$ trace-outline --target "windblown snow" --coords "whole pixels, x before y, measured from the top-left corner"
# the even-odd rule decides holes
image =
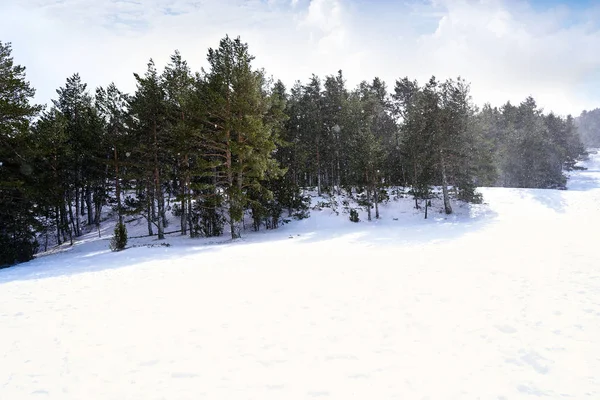
[[[334,399],[525,399],[533,397],[599,399],[600,391],[600,155],[595,153],[585,165],[589,170],[573,172],[566,191],[492,188],[482,189],[486,205],[457,207],[456,215],[446,219],[433,208],[431,219],[423,220],[408,199],[382,206],[380,220],[355,224],[327,209],[311,212],[311,218],[285,225],[279,230],[249,234],[242,241],[213,243],[169,235],[170,248],[145,239],[131,241],[136,246],[119,253],[109,252],[107,239],[96,240],[97,232],[69,248],[0,272],[0,399],[258,399],[304,399],[316,397]],[[107,236],[113,224],[103,227]]]

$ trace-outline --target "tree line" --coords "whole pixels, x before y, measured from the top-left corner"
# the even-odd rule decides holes
[[[600,107],[589,111],[585,110],[576,118],[576,122],[582,141],[587,148],[600,148]]]
[[[452,213],[452,198],[473,202],[481,201],[476,186],[564,188],[567,172],[585,153],[573,118],[544,113],[530,96],[520,104],[477,108],[470,97],[470,85],[462,78],[439,81],[434,77],[423,84],[405,77],[397,80],[391,91],[379,77],[349,89],[341,71],[323,78],[313,75],[304,83],[298,81],[289,89],[252,65],[253,58],[246,43],[226,36],[207,56],[208,68],[194,73],[177,50],[161,72],[151,59],[144,74],[133,73],[137,88],[133,94],[124,93],[113,84],[90,91],[77,73],[68,78],[49,108],[31,104],[35,91],[26,80],[24,67],[13,63],[10,44],[0,44],[0,266],[27,260],[41,247],[73,241],[85,231],[100,226],[103,207],[110,205],[121,225],[128,217],[144,218],[148,233],[163,239],[172,213],[179,218],[182,236],[221,236],[228,230],[232,238],[241,237],[245,216],[251,217],[252,229],[277,228],[284,217],[305,218],[309,202],[302,189],[313,188],[319,193],[358,194],[369,213],[386,198],[385,187],[408,186],[417,206],[435,196],[439,187],[446,214]]]

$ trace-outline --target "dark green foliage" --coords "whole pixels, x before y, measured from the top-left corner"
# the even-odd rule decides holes
[[[358,213],[355,209],[350,209],[350,211],[349,218],[351,222],[357,223],[360,221]]]
[[[118,223],[115,225],[113,236],[110,243],[110,249],[113,251],[119,251],[124,250],[126,246],[128,241],[128,236],[126,227],[124,223]]]
[[[483,143],[493,152],[497,179],[493,184],[499,186],[543,188],[565,188],[566,176],[563,172],[573,169],[577,161],[586,155],[573,120],[570,116],[563,118],[551,113],[544,115],[537,105],[534,99],[530,97],[517,107],[508,103],[500,109],[493,109],[488,106],[484,107],[478,122],[483,132]]]
[[[387,203],[390,199],[387,189],[384,187],[379,187],[377,190],[376,196],[379,202],[382,203]]]
[[[191,232],[192,236],[213,237],[219,236],[223,234],[224,226],[226,221],[224,216],[222,214],[222,197],[219,195],[212,192],[204,191],[193,204],[190,211],[191,225]]]
[[[35,238],[35,231],[37,227],[37,218],[41,210],[35,205],[39,194],[38,181],[35,175],[35,156],[29,133],[31,119],[38,113],[41,107],[30,104],[30,100],[36,93],[25,79],[25,68],[14,64],[11,54],[12,50],[10,43],[3,44],[0,40],[0,267],[11,265],[15,263],[30,260],[37,249]]]
[[[433,77],[423,85],[407,78],[397,80],[390,94],[381,78],[361,82],[356,88],[348,90],[342,71],[323,78],[313,75],[304,84],[298,81],[288,91],[281,81],[270,80],[264,71],[255,69],[247,43],[226,36],[207,54],[208,69],[194,74],[177,50],[161,72],[151,60],[144,75],[134,74],[137,85],[133,96],[120,92],[113,83],[91,95],[78,73],[69,77],[47,110],[29,103],[34,91],[25,80],[24,68],[13,64],[10,45],[0,43],[0,266],[30,259],[37,249],[36,234],[42,239],[42,248],[73,241],[93,224],[99,226],[104,206],[110,206],[121,223],[124,215],[146,218],[149,236],[157,233],[162,240],[170,215],[180,219],[182,235],[211,237],[222,235],[228,223],[232,238],[238,238],[247,227],[273,229],[292,218],[301,219],[309,217],[310,197],[303,191],[315,189],[329,208],[336,212],[349,210],[351,219],[358,223],[358,212],[350,209],[350,197],[366,210],[368,219],[379,218],[379,205],[389,200],[388,189],[401,186],[394,198],[413,196],[415,207],[427,211],[433,197],[443,198],[443,213],[452,213],[452,200],[480,203],[482,199],[476,188],[482,186],[565,188],[568,172],[586,155],[577,127],[587,145],[600,145],[600,110],[585,112],[577,119],[543,113],[532,97],[515,107],[509,103],[498,109],[486,105],[479,111],[472,102],[469,85],[461,78],[439,82]],[[340,206],[338,202],[343,192],[349,198]]]
[[[146,216],[149,228],[149,234],[152,234],[151,223],[156,224],[159,241],[164,239],[164,229],[166,225],[166,214],[164,200],[164,176],[169,165],[164,161],[167,156],[165,149],[165,144],[171,123],[167,106],[167,95],[153,61],[149,60],[145,75],[134,74],[137,84],[136,92],[130,100],[130,108],[131,122],[130,133],[138,143],[132,156],[137,172],[136,180],[146,193]]]
[[[457,199],[466,202],[476,204],[482,204],[483,198],[481,194],[476,191],[476,187],[473,185],[466,186],[462,186],[458,188]]]
[[[299,192],[298,195],[294,197],[293,210],[294,210],[292,215],[295,219],[300,220],[305,219],[310,217],[310,196],[304,196]]]
[[[248,46],[238,38],[234,39],[227,37],[222,39],[217,49],[209,49],[208,58],[210,69],[206,76],[206,105],[212,132],[204,138],[207,152],[219,161],[215,163],[215,176],[224,191],[231,234],[234,239],[241,236],[241,224],[245,209],[249,203],[248,190],[262,191],[264,181],[269,178],[277,178],[282,172],[273,156],[278,140],[278,112],[271,112],[278,103],[268,96],[267,86],[263,72],[254,70],[251,63],[254,58],[249,52]]]
[[[474,122],[475,110],[469,94],[469,85],[461,79],[448,80],[441,84],[433,77],[422,87],[407,78],[396,82],[394,98],[396,112],[404,120],[402,136],[407,180],[413,187],[412,191],[417,208],[419,200],[431,199],[431,187],[441,186],[445,214],[452,213],[449,188],[452,186],[462,193],[474,192],[462,199],[475,198],[474,189],[481,171],[487,173],[492,161],[484,156],[482,152],[476,150],[480,142]]]

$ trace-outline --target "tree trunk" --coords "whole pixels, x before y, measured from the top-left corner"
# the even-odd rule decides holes
[[[81,217],[86,215],[85,208],[86,210],[85,197],[85,191],[83,186],[81,189],[80,204],[80,208],[79,208]]]
[[[245,232],[245,211],[241,202],[241,198],[243,191],[243,182],[244,178],[243,171],[243,164],[244,160],[242,154],[240,154],[237,161],[239,166],[239,169],[237,173],[237,183],[238,206],[240,210],[241,214],[241,228],[238,223],[238,227],[237,238],[241,237],[242,228]],[[237,135],[238,148],[241,149],[243,145],[243,137],[239,132]]]
[[[60,235],[61,235],[61,228],[60,207],[57,206],[55,209],[55,217],[56,229],[56,233],[57,245],[61,245],[62,243]]]
[[[149,179],[147,182],[147,205],[146,203],[147,209],[147,214],[148,232],[149,236],[153,236],[153,231],[152,220],[154,213],[154,199],[151,192],[152,191],[150,181]]]
[[[95,217],[94,222],[99,231],[100,228],[101,216],[102,206],[102,202],[99,194],[95,193],[97,194],[94,196],[95,202]]]
[[[181,216],[180,220],[181,232],[182,235],[187,235],[187,215],[186,211],[187,207],[187,203],[186,199],[187,193],[187,172],[183,171],[180,182],[181,186]],[[185,164],[187,159],[187,155],[185,155],[183,164]]]
[[[161,187],[159,201],[159,208],[160,212],[159,214],[162,220],[162,225],[163,231],[164,233],[165,228],[167,228],[169,224],[169,222],[166,215],[165,198],[165,194],[162,190],[162,185]],[[170,204],[170,195],[167,199],[168,204]]]
[[[87,208],[88,218],[88,225],[92,225],[94,222],[94,212],[92,200],[92,191],[89,185],[87,185],[86,188],[85,199]]]
[[[69,229],[70,237],[72,237],[72,233],[76,233],[74,234],[78,237],[77,230],[79,220],[79,216],[76,209],[76,219],[73,214],[72,200],[70,196],[70,191],[67,191],[67,195],[68,213],[71,225],[71,229]],[[75,202],[77,205],[77,200]]]
[[[151,197],[151,220],[156,226],[157,224],[157,210],[156,199],[154,191],[153,190]]]
[[[188,224],[190,233],[190,237],[195,237],[196,235],[192,221],[192,199],[191,180],[189,170],[187,172],[187,176],[186,180],[188,189],[188,196],[187,200],[188,204],[187,211],[188,209]],[[216,183],[216,171],[213,167],[214,173],[214,177]]]
[[[339,135],[340,134],[336,135],[336,151],[335,155],[336,159],[336,178],[337,194],[341,196],[341,173],[340,166],[339,145]]]
[[[417,181],[417,168],[416,163],[413,162],[413,180],[412,184],[413,190],[413,195],[415,199],[415,209],[419,210],[420,208],[418,202],[418,198],[415,191],[416,191]]]
[[[239,234],[237,231],[236,221],[234,220],[232,207],[236,207],[235,206],[232,202],[231,195],[230,198],[230,216],[229,220],[230,224],[231,236],[232,239],[236,239],[239,238]]]
[[[380,218],[378,204],[379,199],[378,198],[378,190],[377,186],[375,186],[374,193],[375,212],[375,218],[378,219]]]
[[[158,215],[157,221],[158,239],[163,241],[164,237],[164,230],[163,226],[164,216],[164,197],[162,193],[162,189],[161,185],[159,169],[158,158],[158,149],[157,130],[156,121],[153,121],[154,154],[154,175],[155,193],[155,197],[157,197]]]
[[[317,169],[317,180],[318,192],[318,196],[321,196],[321,174],[320,155],[319,140],[317,135],[316,147]]]
[[[80,236],[80,233],[79,228],[81,224],[80,215],[80,192],[78,187],[76,185],[75,190],[75,227],[74,232],[76,237]],[[69,201],[69,204],[71,208],[71,201]],[[72,213],[71,212],[71,217],[73,217]]]
[[[182,185],[182,189],[181,194],[182,198],[181,203],[181,214],[180,219],[181,235],[187,235],[187,215],[186,211],[187,207],[186,194],[185,185]]]
[[[365,175],[367,184],[366,187],[367,205],[368,221],[370,221],[372,220],[371,215],[371,191],[369,181],[369,177],[367,172]]]
[[[229,221],[231,233],[231,238],[235,239],[239,238],[239,234],[236,227],[237,209],[238,205],[236,196],[234,192],[235,187],[234,180],[232,165],[231,140],[231,133],[228,129],[226,132],[226,161],[227,175],[229,190],[228,196],[229,204]]]
[[[120,182],[119,170],[118,157],[117,148],[115,144],[114,148],[115,166],[115,194],[117,201],[117,208],[118,220],[119,224],[123,224],[122,209],[121,197]]]
[[[446,166],[443,151],[440,151],[441,159],[442,186],[444,206],[445,212],[447,214],[452,214],[452,209],[449,196],[448,189],[448,181],[446,171]]]
[[[66,203],[63,202],[60,207],[60,217],[61,229],[63,238],[63,242],[64,244],[67,240],[68,236],[67,235],[68,231],[70,234],[71,230],[71,229],[69,225],[68,215],[66,207]]]
[[[67,190],[68,202],[68,214],[70,218],[71,224],[71,226],[68,231],[70,243],[73,245],[73,234],[74,230],[76,233],[75,221],[73,215],[72,200],[70,196],[70,192],[68,191]]]

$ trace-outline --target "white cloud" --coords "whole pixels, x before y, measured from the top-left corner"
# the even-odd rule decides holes
[[[248,42],[259,67],[290,85],[297,79],[304,81],[313,73],[323,76],[342,69],[350,85],[379,76],[392,87],[395,79],[406,75],[424,81],[434,74],[440,79],[461,75],[472,83],[473,98],[480,104],[487,100],[498,106],[508,100],[516,104],[530,94],[547,110],[578,114],[582,109],[600,107],[600,31],[598,25],[600,8],[575,10],[564,4],[541,12],[518,0],[442,0],[409,2],[374,0],[152,0],[145,1],[123,0],[5,0],[0,3],[0,40],[13,42],[15,61],[26,66],[29,78],[38,90],[38,101],[47,103],[69,75],[78,71],[91,88],[113,82],[126,91],[134,91],[133,72],[143,72],[150,57],[154,58],[158,65],[164,65],[172,51],[178,48],[194,69],[204,67],[207,48],[216,46],[223,35],[238,36]]]

